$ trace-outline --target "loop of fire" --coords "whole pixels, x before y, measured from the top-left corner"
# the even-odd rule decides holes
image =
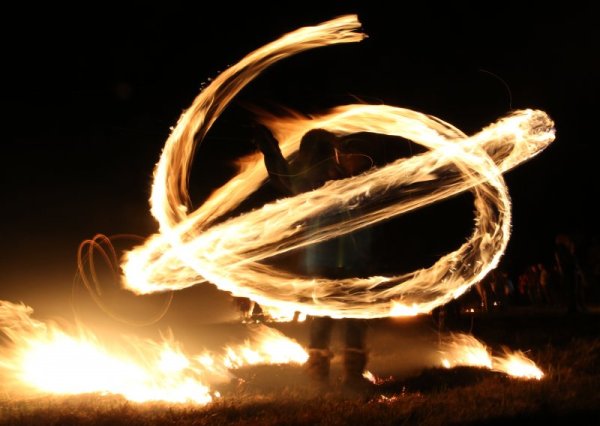
[[[281,59],[314,47],[360,41],[365,35],[356,31],[360,25],[355,16],[346,16],[315,27],[303,28],[257,50],[224,72],[202,91],[182,116],[167,141],[155,171],[151,199],[152,213],[160,225],[160,233],[148,239],[146,244],[128,253],[123,266],[126,287],[139,294],[182,289],[207,280],[237,296],[246,296],[268,308],[321,316],[365,318],[383,317],[398,313],[425,313],[459,296],[496,266],[506,247],[510,234],[511,208],[508,194],[501,173],[540,153],[554,138],[553,122],[544,112],[529,110],[515,111],[471,137],[440,119],[406,109],[383,105],[346,105],[320,116],[304,119],[297,118],[269,119],[266,123],[280,142],[283,155],[290,158],[298,149],[302,135],[312,129],[320,128],[341,135],[365,131],[403,137],[428,148],[425,154],[399,160],[351,178],[330,181],[318,189],[284,199],[213,226],[214,221],[240,204],[266,180],[267,172],[260,156],[243,159],[244,169],[218,190],[197,210],[189,213],[187,183],[195,146],[235,95],[266,68]],[[475,199],[475,230],[469,239],[457,250],[444,256],[431,267],[400,276],[379,276],[339,280],[297,276],[261,263],[263,259],[339,236],[441,200],[466,190],[472,191]],[[306,223],[314,216],[330,217],[327,225],[312,230]],[[337,212],[360,208],[361,215],[340,222]]]
[[[426,148],[423,153],[371,169],[359,175],[328,182],[315,190],[284,198],[224,221],[217,220],[237,207],[264,183],[269,175],[259,153],[242,159],[239,173],[211,195],[197,210],[191,212],[187,186],[196,144],[201,141],[231,100],[249,83],[268,67],[287,57],[316,47],[361,41],[365,36],[355,15],[337,18],[316,26],[298,29],[255,51],[225,71],[198,95],[171,132],[154,172],[150,211],[159,223],[159,232],[125,254],[122,265],[124,287],[138,294],[173,291],[208,282],[236,296],[247,297],[275,314],[300,312],[307,315],[341,318],[374,318],[422,314],[457,298],[497,266],[510,238],[511,204],[502,173],[537,155],[554,140],[553,122],[542,110],[516,110],[471,136],[438,118],[400,107],[362,104],[340,106],[319,116],[263,117],[261,122],[273,132],[286,159],[295,157],[303,135],[312,129],[323,129],[340,136],[364,131],[405,138]],[[138,342],[130,348],[109,349],[87,330],[67,331],[52,323],[43,323],[31,318],[31,308],[2,301],[0,305],[0,328],[11,342],[11,349],[0,357],[0,368],[6,381],[25,389],[62,394],[93,392],[120,394],[134,401],[157,400],[206,403],[218,396],[209,386],[230,377],[228,369],[260,363],[306,362],[307,354],[299,344],[263,326],[252,341],[226,349],[224,353],[186,356],[176,342]],[[471,191],[475,201],[475,228],[468,240],[455,251],[443,256],[430,267],[402,275],[336,279],[297,275],[267,264],[266,259],[344,235],[463,192]],[[542,372],[520,353],[493,358],[482,344],[473,339],[459,336],[442,352],[440,365],[478,365],[518,376],[541,378]],[[322,227],[310,227],[311,218],[324,218]],[[350,216],[338,213],[350,210],[358,213]]]

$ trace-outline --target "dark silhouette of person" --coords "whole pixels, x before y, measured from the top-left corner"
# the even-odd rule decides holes
[[[567,234],[561,233],[556,236],[555,243],[555,259],[561,284],[567,298],[567,312],[570,314],[585,310],[582,299],[581,291],[580,272],[573,239]]]
[[[554,302],[554,300],[550,273],[544,264],[545,263],[538,263],[539,279],[541,302],[547,305],[552,305]]]
[[[282,154],[277,141],[268,129],[259,125],[254,142],[263,154],[265,163],[271,182],[285,194],[294,195],[321,187],[326,181],[348,177],[361,173],[372,166],[372,160],[364,154],[357,152],[349,152],[347,148],[352,136],[341,137],[322,129],[312,129],[303,136],[296,158],[289,163]],[[365,261],[365,248],[369,241],[368,230],[326,241],[306,248],[302,258],[303,271],[311,276],[326,276],[333,279],[364,273],[364,266],[369,263]],[[343,383],[347,388],[362,389],[367,387],[371,384],[363,376],[367,362],[367,352],[365,348],[366,321],[358,319],[343,319],[344,335]],[[333,355],[330,349],[332,331],[337,320],[327,316],[311,318],[310,328],[309,359],[305,365],[308,376],[321,386],[329,383],[330,361]],[[315,218],[311,224],[318,227],[320,218]]]

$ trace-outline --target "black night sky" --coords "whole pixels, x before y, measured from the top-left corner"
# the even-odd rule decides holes
[[[0,299],[25,302],[48,314],[61,314],[43,306],[45,301],[68,307],[79,242],[98,233],[148,235],[157,229],[147,209],[152,173],[169,130],[207,81],[254,49],[297,27],[312,25],[346,13],[357,13],[369,38],[362,43],[324,48],[300,54],[271,68],[240,94],[216,125],[197,153],[191,184],[196,204],[226,177],[236,156],[251,151],[248,104],[273,109],[282,105],[308,113],[359,101],[402,106],[435,115],[471,134],[515,108],[543,109],[556,121],[557,141],[539,156],[505,175],[514,208],[513,234],[503,264],[513,273],[532,262],[548,260],[557,231],[577,232],[583,242],[598,234],[597,212],[592,206],[598,197],[597,127],[600,86],[600,30],[597,11],[588,3],[523,8],[519,2],[482,7],[445,6],[439,9],[432,4],[409,8],[400,3],[392,7],[373,1],[370,6],[310,6],[297,2],[271,8],[249,3],[240,9],[232,4],[199,8],[173,2],[155,6],[143,1],[132,7],[96,1],[95,6],[19,6],[15,12],[4,12],[2,35],[2,143],[0,247]],[[462,242],[472,224],[472,206],[466,196],[413,215],[402,225],[387,224],[398,232],[375,249],[393,259],[437,256],[446,243],[450,249]],[[175,296],[204,307],[217,292],[196,289]]]

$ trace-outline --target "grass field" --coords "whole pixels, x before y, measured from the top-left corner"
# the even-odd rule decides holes
[[[370,329],[371,371],[384,380],[369,394],[347,394],[338,385],[339,361],[333,365],[332,386],[327,390],[318,392],[307,384],[299,366],[266,366],[246,368],[236,372],[237,377],[219,389],[222,397],[207,406],[155,403],[134,404],[116,396],[85,395],[40,397],[16,400],[5,397],[0,401],[0,420],[1,424],[73,425],[351,425],[541,424],[599,425],[600,418],[600,314],[591,314],[568,317],[561,313],[524,311],[463,318],[448,324],[446,331],[468,331],[497,351],[503,346],[525,351],[546,374],[542,380],[523,381],[485,370],[463,367],[448,370],[434,366],[427,358],[435,349],[436,330],[430,317],[399,321],[389,320],[375,322]]]

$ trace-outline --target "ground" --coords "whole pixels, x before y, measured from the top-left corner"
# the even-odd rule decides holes
[[[86,395],[70,397],[40,397],[24,400],[0,399],[0,420],[1,424],[88,425],[150,424],[171,425],[315,425],[416,424],[421,425],[474,424],[600,424],[600,336],[600,316],[597,312],[568,316],[560,310],[515,310],[480,314],[447,320],[443,329],[429,316],[398,320],[392,319],[374,321],[369,328],[370,370],[382,380],[370,394],[351,394],[342,391],[339,385],[339,357],[334,358],[332,387],[318,393],[306,382],[299,366],[266,366],[246,368],[236,372],[237,377],[220,388],[222,396],[217,402],[202,406],[156,403],[136,404],[115,396]],[[470,332],[497,352],[504,346],[525,351],[546,374],[542,380],[523,381],[485,370],[463,367],[446,370],[435,365],[437,338],[447,332]],[[283,325],[277,327],[289,334],[299,333],[298,339],[302,341],[301,326]]]

